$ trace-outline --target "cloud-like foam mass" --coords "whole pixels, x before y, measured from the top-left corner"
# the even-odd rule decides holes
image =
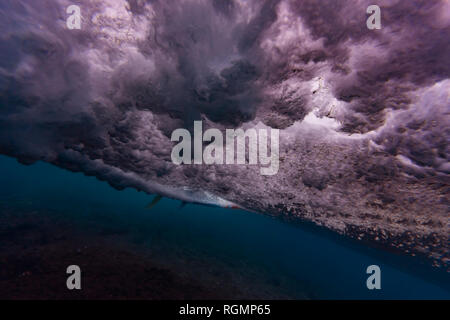
[[[233,203],[248,209],[299,220],[305,219],[353,237],[429,257],[434,264],[449,267],[448,235],[449,181],[450,3],[443,0],[380,1],[382,29],[370,31],[366,26],[368,1],[298,0],[180,0],[176,1],[140,0],[78,0],[82,15],[81,30],[68,30],[66,8],[75,3],[65,0],[32,1],[3,0],[0,5],[0,153],[13,156],[25,164],[42,160],[70,170],[80,171],[107,181],[116,188],[131,187],[188,201],[222,204]],[[278,175],[264,178],[254,166],[211,165],[177,166],[171,162],[171,132],[178,128],[192,129],[194,120],[203,120],[205,127],[230,128],[268,127],[280,129],[280,167]]]

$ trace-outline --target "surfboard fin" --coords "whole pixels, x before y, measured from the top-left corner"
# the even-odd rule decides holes
[[[182,201],[179,207],[179,209],[183,209],[188,203],[189,202]]]
[[[162,196],[160,195],[156,195],[153,199],[146,207],[146,209],[152,209],[162,198]]]

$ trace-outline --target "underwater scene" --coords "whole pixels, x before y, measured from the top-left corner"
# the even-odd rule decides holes
[[[0,0],[0,300],[143,300],[154,307],[165,306],[179,316],[276,316],[274,312],[295,308],[321,300],[370,300],[450,300],[450,0],[140,0]],[[187,301],[216,301],[218,309],[200,304],[183,305]],[[251,300],[255,303],[228,304],[228,300]]]
[[[105,183],[79,173],[72,173],[41,162],[27,167],[10,158],[1,156],[0,161],[0,174],[3,182],[0,187],[0,259],[2,267],[0,271],[0,298],[80,298],[229,299],[448,299],[450,295],[450,280],[447,272],[432,270],[415,259],[365,246],[310,225],[292,225],[274,218],[245,211],[207,207],[193,204],[180,208],[180,201],[164,199],[151,209],[145,208],[153,197],[131,189],[117,191]],[[83,290],[75,295],[65,289],[66,265],[77,263],[84,270]],[[383,276],[381,292],[367,290],[365,267],[373,264],[381,266]]]

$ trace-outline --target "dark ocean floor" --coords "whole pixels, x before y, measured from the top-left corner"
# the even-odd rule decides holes
[[[150,210],[145,208],[153,197],[130,189],[117,191],[105,183],[79,173],[73,173],[42,163],[24,167],[11,158],[0,156],[0,299],[275,299],[374,299],[450,299],[450,278],[448,272],[430,267],[423,261],[368,247],[356,242],[309,225],[292,225],[267,216],[242,211],[191,205],[181,208],[176,200],[164,199]],[[382,274],[382,290],[367,290],[365,269],[372,264],[380,265]],[[82,273],[82,291],[66,289],[66,268],[72,264],[80,266]]]
[[[157,251],[164,249],[160,247],[154,248],[140,235],[132,235],[128,228],[101,226],[95,223],[74,223],[54,213],[37,211],[19,212],[2,209],[0,236],[1,246],[0,263],[2,267],[0,273],[0,299],[138,299],[212,299],[255,298],[268,299],[305,297],[280,288],[282,276],[267,280],[263,272],[249,268],[245,265],[239,266],[228,265],[195,252],[172,252],[168,255],[159,255]],[[82,271],[82,291],[68,291],[65,285],[67,276],[64,271],[71,264],[78,264]],[[247,288],[246,283],[252,283]]]

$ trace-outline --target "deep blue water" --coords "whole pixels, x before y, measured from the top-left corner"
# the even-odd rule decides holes
[[[146,244],[155,241],[163,243],[168,250],[181,248],[206,255],[228,264],[244,262],[270,274],[282,274],[291,285],[306,284],[317,298],[345,299],[349,298],[414,299],[450,299],[449,274],[423,266],[414,259],[367,247],[324,230],[307,225],[292,225],[267,216],[242,211],[191,205],[181,208],[179,201],[164,199],[150,211],[144,207],[152,200],[152,196],[130,189],[118,191],[93,177],[87,177],[80,173],[74,173],[43,163],[25,166],[8,157],[0,156],[0,201],[14,201],[21,198],[26,205],[63,212],[76,220],[91,219],[111,225],[131,227]],[[366,285],[366,267],[373,264],[380,265],[382,275],[381,290],[367,290]]]

